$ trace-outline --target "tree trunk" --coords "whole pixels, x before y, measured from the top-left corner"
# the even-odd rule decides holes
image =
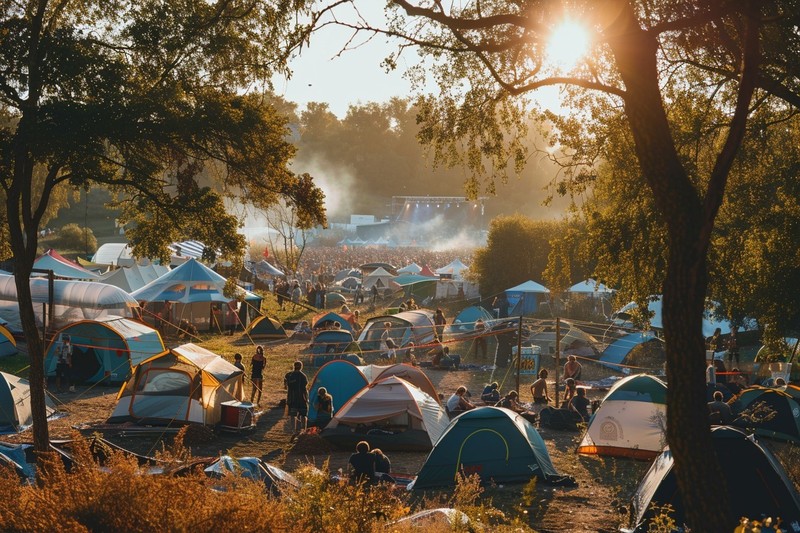
[[[675,463],[675,471],[688,523],[693,531],[711,532],[732,530],[729,501],[723,475],[712,444],[707,414],[705,376],[705,348],[702,333],[702,318],[707,286],[707,268],[708,232],[701,231],[705,222],[703,203],[681,164],[672,137],[660,93],[656,60],[657,44],[655,38],[640,29],[629,2],[618,2],[620,16],[608,27],[609,41],[626,90],[625,107],[642,172],[652,191],[656,206],[667,226],[669,235],[668,267],[663,287],[663,318],[666,349],[668,388],[668,419],[667,438]]]

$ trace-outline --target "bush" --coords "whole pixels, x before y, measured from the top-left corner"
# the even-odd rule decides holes
[[[61,250],[85,251],[86,253],[95,252],[97,249],[97,240],[93,232],[90,228],[84,228],[74,223],[63,226],[52,242],[54,247]]]

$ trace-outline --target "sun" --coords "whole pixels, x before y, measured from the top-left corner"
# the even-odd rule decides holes
[[[580,59],[585,56],[589,48],[589,34],[587,28],[574,21],[568,20],[555,27],[551,35],[546,48],[547,57],[552,65],[568,71],[575,67]]]

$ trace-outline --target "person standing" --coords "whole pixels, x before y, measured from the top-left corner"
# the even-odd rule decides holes
[[[370,290],[372,298],[372,304],[375,305],[377,301],[378,293],[378,289],[376,285],[373,285]]]
[[[728,361],[731,366],[734,366],[733,362],[735,359],[735,367],[740,367],[740,358],[738,340],[737,336],[738,332],[738,327],[734,325],[731,329],[730,334],[727,345],[728,351]]]
[[[62,388],[62,383],[67,386],[68,386],[69,392],[75,392],[75,387],[71,383],[72,366],[73,348],[71,343],[71,339],[69,335],[64,335],[63,341],[59,351],[59,353],[56,370],[56,385],[59,392],[65,392]]]
[[[263,346],[258,345],[251,362],[251,375],[252,387],[250,401],[252,403],[257,394],[256,406],[260,404],[263,382],[263,371],[265,367],[266,361],[263,351]]]
[[[446,323],[446,319],[444,314],[441,308],[437,308],[434,315],[433,319],[438,339],[444,339],[444,331]]]
[[[474,342],[476,356],[485,358],[487,354],[487,340],[485,336],[486,328],[486,324],[482,319],[478,318],[475,323],[474,328],[475,339]]]
[[[242,372],[242,373],[237,381],[234,396],[238,399],[244,399],[244,378],[245,368],[242,362],[242,355],[239,353],[235,353],[234,358],[234,366]]]
[[[293,370],[285,375],[285,381],[287,389],[287,404],[289,416],[294,417],[294,433],[298,432],[298,428],[305,429],[307,423],[308,405],[308,381],[307,377],[302,371],[303,365],[301,361],[294,361]]]

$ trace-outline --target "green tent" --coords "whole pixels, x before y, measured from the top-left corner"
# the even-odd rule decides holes
[[[553,479],[564,479],[556,471],[552,463],[543,440],[534,427],[518,414],[508,409],[496,407],[481,407],[466,412],[453,419],[428,456],[413,485],[413,489],[423,489],[455,485],[458,472],[468,475],[478,474],[484,483],[526,482],[534,475],[546,481]]]

